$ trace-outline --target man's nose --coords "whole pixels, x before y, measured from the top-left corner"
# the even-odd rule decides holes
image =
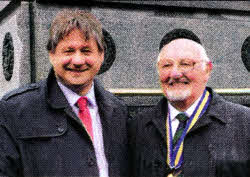
[[[176,65],[174,66],[173,67],[170,71],[170,77],[175,78],[179,78],[183,76],[183,71],[180,69],[181,68]]]
[[[84,64],[85,64],[85,58],[83,54],[80,53],[82,52],[76,52],[74,56],[72,57],[72,61],[71,61],[74,66],[80,66]]]

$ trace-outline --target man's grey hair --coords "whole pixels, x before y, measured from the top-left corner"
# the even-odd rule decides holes
[[[84,11],[80,10],[64,10],[60,12],[59,12],[54,19],[51,24],[50,33],[49,39],[47,45],[47,50],[50,52],[54,53],[57,46],[59,42],[73,30],[75,29],[79,29],[85,37],[85,40],[89,40],[92,36],[95,39],[99,52],[103,52],[104,50],[104,39],[102,31],[102,26],[99,20],[95,19],[97,18],[89,12]]]

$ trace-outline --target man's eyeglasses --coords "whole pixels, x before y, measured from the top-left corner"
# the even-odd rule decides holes
[[[193,62],[195,61],[182,61],[180,62],[179,62],[177,67],[180,72],[188,72],[194,69],[196,65],[205,61]],[[171,71],[175,66],[175,63],[173,62],[164,62],[166,63],[162,64],[161,68],[166,71],[167,69],[167,71]]]

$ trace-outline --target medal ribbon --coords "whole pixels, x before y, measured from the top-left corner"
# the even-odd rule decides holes
[[[203,114],[207,108],[211,99],[211,97],[210,93],[206,90],[204,90],[202,97],[199,102],[190,118],[189,118],[186,126],[180,138],[177,143],[175,148],[173,150],[172,137],[172,130],[171,121],[170,112],[168,109],[168,114],[166,122],[166,128],[167,146],[167,163],[171,169],[178,169],[181,165],[183,161],[183,145],[184,139],[186,135],[194,125],[197,121]]]

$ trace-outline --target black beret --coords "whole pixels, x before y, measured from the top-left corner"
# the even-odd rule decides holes
[[[184,38],[195,41],[196,42],[200,44],[202,44],[200,40],[197,35],[192,32],[192,31],[185,29],[175,29],[171,31],[166,34],[162,39],[160,43],[159,50],[160,50],[167,44],[176,39],[180,38]]]

